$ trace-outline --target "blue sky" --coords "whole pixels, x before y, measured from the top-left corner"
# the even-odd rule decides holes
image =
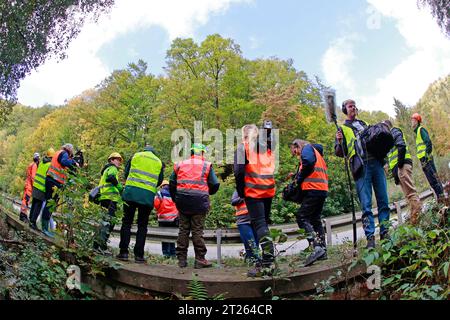
[[[39,106],[45,103],[60,104],[83,91],[96,85],[113,70],[125,68],[128,63],[142,59],[148,63],[150,72],[156,74],[163,73],[166,51],[174,37],[192,37],[199,43],[209,34],[217,33],[235,40],[241,47],[244,57],[251,59],[275,56],[284,59],[292,58],[297,69],[305,71],[311,77],[317,75],[327,84],[337,89],[338,100],[354,96],[362,109],[383,111],[393,114],[392,99],[393,95],[410,105],[415,104],[431,82],[450,73],[450,40],[444,37],[427,10],[418,11],[414,0],[350,0],[340,1],[330,0],[300,1],[288,0],[280,1],[258,0],[201,0],[184,2],[179,0],[154,1],[132,0],[117,0],[117,6],[108,17],[104,17],[95,25],[87,25],[78,38],[70,45],[68,59],[60,63],[49,61],[25,80],[19,92],[19,101],[25,105]]]

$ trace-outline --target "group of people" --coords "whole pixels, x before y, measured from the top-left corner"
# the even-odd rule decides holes
[[[372,189],[374,190],[377,204],[381,240],[389,238],[388,230],[390,213],[388,200],[386,175],[383,168],[385,163],[385,159],[381,159],[376,155],[366,151],[361,158],[358,146],[359,134],[368,127],[367,123],[357,118],[358,112],[355,101],[350,99],[342,102],[342,111],[347,117],[343,125],[336,133],[335,152],[336,156],[347,157],[354,180],[362,211],[362,219],[363,227],[367,240],[367,248],[375,248],[375,226],[372,208]],[[387,155],[387,168],[394,177],[395,183],[400,185],[411,208],[410,223],[416,224],[422,205],[412,178],[412,158],[406,143],[402,130],[394,126],[390,120],[386,120],[382,123],[388,126],[394,139],[394,146]],[[422,125],[422,117],[416,113],[411,116],[411,125],[416,136],[416,152],[428,181],[434,191],[439,202],[443,202],[445,198],[443,187],[438,177],[432,154],[432,143],[428,133]]]
[[[189,236],[191,232],[195,255],[194,268],[205,268],[213,266],[206,258],[207,250],[203,236],[206,215],[210,209],[210,197],[218,191],[220,184],[211,163],[205,159],[206,148],[203,144],[193,143],[190,158],[174,164],[169,180],[163,180],[164,164],[158,157],[154,149],[147,145],[143,150],[134,154],[126,164],[124,172],[125,184],[120,183],[119,170],[123,162],[122,156],[116,152],[111,154],[102,170],[99,185],[99,203],[108,213],[101,223],[94,241],[94,249],[107,254],[107,242],[114,225],[114,219],[119,203],[123,202],[123,215],[121,227],[118,259],[128,261],[132,222],[137,209],[137,229],[134,250],[134,262],[145,263],[144,253],[149,217],[154,207],[157,213],[159,226],[179,229],[177,243],[162,242],[162,254],[167,257],[177,257],[180,269],[188,266]],[[269,233],[269,229],[272,200],[276,193],[274,141],[260,137],[268,137],[254,123],[242,127],[242,143],[238,145],[234,159],[234,173],[236,188],[230,203],[235,207],[236,222],[245,248],[245,259],[252,265],[247,275],[253,277],[273,271],[274,255],[274,245]],[[383,167],[384,161],[369,153],[359,154],[358,136],[369,125],[358,118],[355,100],[345,100],[342,105],[342,111],[347,118],[336,134],[335,156],[348,158],[362,210],[362,220],[368,248],[375,248],[375,227],[372,209],[372,188],[376,196],[381,239],[389,239],[389,212],[386,176]],[[306,231],[308,241],[312,250],[305,262],[306,267],[318,260],[327,259],[327,250],[321,213],[328,194],[328,175],[322,146],[296,138],[290,145],[291,155],[299,159],[298,171],[292,175],[301,191],[301,204],[297,213],[298,227]],[[65,143],[59,151],[49,149],[41,163],[38,153],[34,155],[33,162],[29,167],[20,216],[21,220],[27,220],[26,209],[31,197],[32,201],[29,219],[30,226],[35,230],[38,216],[42,212],[42,232],[49,237],[55,236],[49,229],[49,222],[59,198],[56,190],[63,187],[68,179],[68,171],[75,169],[81,165],[73,159],[73,146]],[[411,206],[411,223],[415,224],[421,209],[421,204],[412,179],[412,159],[401,130],[386,120],[396,143],[388,155],[388,167],[401,187]],[[432,146],[428,133],[421,125],[422,120],[418,114],[412,116],[412,124],[416,133],[417,153],[426,176],[439,199],[445,195],[437,176],[432,156]]]

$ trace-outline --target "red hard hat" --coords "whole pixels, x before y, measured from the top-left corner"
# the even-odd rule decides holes
[[[414,113],[411,117],[412,119],[416,119],[418,122],[422,122],[422,118],[421,117],[418,113]]]

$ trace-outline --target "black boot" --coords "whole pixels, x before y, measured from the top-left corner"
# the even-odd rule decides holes
[[[323,259],[327,254],[326,250],[322,247],[321,246],[317,246],[314,248],[314,252],[310,255],[308,257],[305,262],[304,266],[306,267],[311,265],[315,262],[320,259]]]
[[[22,221],[26,223],[28,223],[29,220],[28,219],[27,215],[25,213],[21,212],[20,213],[19,217],[20,221]]]
[[[367,244],[366,249],[372,249],[370,248],[374,249],[376,245],[375,241],[375,237],[373,236],[371,236],[367,238]]]

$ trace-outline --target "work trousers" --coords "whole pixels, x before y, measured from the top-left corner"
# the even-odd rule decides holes
[[[95,249],[99,248],[103,250],[107,250],[107,243],[110,235],[114,227],[113,219],[115,218],[115,214],[117,210],[117,202],[110,200],[101,200],[100,205],[104,208],[108,210],[105,212],[104,216],[100,222],[100,226],[97,232],[94,242],[94,247]]]
[[[206,214],[183,214],[181,211],[179,214],[179,232],[177,242],[176,253],[178,260],[186,260],[188,251],[189,243],[189,236],[192,231],[192,240],[196,259],[204,259],[207,252],[207,250],[203,236],[204,226]]]
[[[299,228],[304,229],[306,232],[309,243],[315,246],[320,246],[326,248],[325,236],[325,232],[322,223],[321,218],[321,214],[326,198],[327,197],[322,196],[318,196],[312,195],[307,193],[304,197],[301,206],[298,211],[296,219],[298,224]]]
[[[441,197],[445,194],[444,193],[443,187],[438,177],[436,168],[434,162],[432,159],[428,161],[423,163],[422,164],[422,168],[429,183],[431,187],[434,191],[436,195],[437,198]]]
[[[145,206],[131,201],[124,204],[124,215],[122,220],[122,224],[120,232],[120,242],[119,246],[120,250],[120,253],[128,253],[128,249],[130,241],[131,235],[131,227],[133,222],[136,208],[138,212],[136,240],[134,248],[134,253],[135,257],[144,258],[144,250],[147,233],[147,227],[149,219],[150,214],[153,207],[149,206]]]
[[[413,172],[412,171],[412,165],[408,164],[404,164],[402,168],[398,168],[398,173],[399,183],[404,194],[410,206],[411,214],[411,220],[410,220],[412,224],[416,224],[418,216],[421,212],[422,206],[420,199],[414,184],[412,176]]]

